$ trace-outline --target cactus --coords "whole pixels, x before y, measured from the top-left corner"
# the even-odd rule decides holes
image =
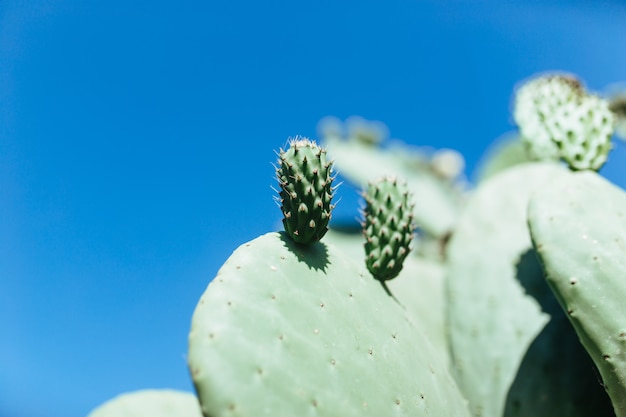
[[[551,160],[563,159],[572,170],[599,170],[606,161],[611,147],[611,138],[614,127],[614,116],[607,101],[595,95],[587,93],[579,80],[571,75],[551,74],[534,78],[521,86],[516,94],[514,116],[531,157],[542,160],[546,159]]]
[[[596,171],[606,162],[614,123],[622,117],[616,106],[587,91],[575,76],[561,73],[532,78],[516,91],[514,117],[520,129],[508,136],[481,161],[473,188],[464,181],[464,160],[455,150],[431,150],[386,142],[387,131],[382,124],[353,117],[345,123],[328,119],[324,126],[324,143],[345,178],[366,191],[363,223],[332,224],[334,167],[325,150],[310,139],[296,137],[279,153],[276,168],[284,232],[269,232],[237,248],[205,290],[194,311],[189,336],[188,368],[198,397],[186,396],[206,416],[370,416],[583,417],[626,417],[626,326],[624,306],[626,283],[623,279],[626,193],[602,179]],[[129,395],[146,414],[158,415],[164,396]]]
[[[448,246],[448,274],[446,284],[447,320],[452,361],[452,372],[469,401],[473,416],[499,416],[503,413],[506,396],[528,346],[549,320],[534,298],[526,294],[518,279],[516,265],[531,244],[526,225],[526,205],[530,195],[546,178],[562,174],[562,170],[550,163],[530,163],[511,168],[485,181],[473,195],[460,219]]]
[[[515,97],[513,117],[520,128],[523,141],[531,158],[538,160],[558,160],[560,156],[558,145],[552,138],[556,135],[561,136],[561,121],[557,119],[557,115],[563,107],[573,103],[583,92],[583,87],[578,79],[574,76],[566,74],[553,74],[535,77],[527,81],[518,88]]]
[[[363,214],[363,228],[366,263],[368,269],[377,280],[384,281],[395,278],[402,271],[403,263],[411,249],[410,245],[413,237],[413,205],[406,184],[393,177],[384,177],[375,182],[371,183],[363,194],[366,204]]]
[[[327,160],[325,151],[314,142],[306,138],[291,139],[288,151],[279,150],[276,174],[280,186],[279,199],[283,216],[283,223],[286,233],[296,242],[302,244],[311,244],[320,240],[326,233],[331,216],[333,192],[332,162]]]
[[[120,395],[106,402],[95,409],[87,417],[143,417],[147,416],[156,417],[201,417],[201,412],[199,403],[195,395],[190,393],[164,389],[142,390]]]
[[[441,354],[444,362],[449,363],[448,347],[445,329],[444,312],[445,308],[444,295],[444,286],[446,270],[445,265],[438,260],[434,260],[416,251],[412,251],[410,255],[405,259],[402,270],[396,279],[385,282],[387,289],[398,301],[403,307],[407,314],[426,335],[428,339]],[[355,222],[352,227],[345,227],[340,230],[331,227],[324,240],[344,252],[345,256],[355,259],[365,259],[365,252],[363,243],[362,226]]]
[[[189,367],[205,415],[273,416],[316,415],[328,416],[395,415],[417,416],[436,415],[467,416],[466,404],[437,352],[412,320],[408,319],[400,306],[388,297],[364,269],[343,256],[344,252],[322,242],[306,247],[296,245],[282,233],[268,233],[242,246],[234,252],[208,287],[194,312],[189,340]]]
[[[626,311],[624,303],[626,299],[626,282],[624,278],[626,251],[624,240],[626,233],[626,221],[623,214],[626,204],[626,193],[594,173],[585,172],[558,178],[552,181],[536,194],[529,205],[529,224],[534,244],[545,268],[548,282],[591,357],[599,369],[604,386],[613,403],[616,415],[620,417],[626,416]]]
[[[534,191],[540,188],[547,178],[559,178],[569,173],[556,164],[543,162],[522,164],[504,171],[481,184],[468,203],[448,246],[447,315],[453,374],[470,403],[470,409],[475,416],[570,416],[603,415],[600,410],[610,410],[608,399],[595,380],[592,367],[573,330],[558,308],[554,308],[554,297],[544,283],[542,271],[532,247],[527,225],[526,207]]]

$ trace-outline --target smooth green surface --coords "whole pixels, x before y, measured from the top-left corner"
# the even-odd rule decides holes
[[[541,278],[541,269],[533,267],[532,249],[526,222],[526,209],[531,193],[551,177],[562,175],[566,171],[551,163],[527,163],[506,170],[482,183],[469,200],[449,243],[447,252],[449,272],[446,280],[447,320],[452,361],[451,370],[470,403],[471,412],[476,416],[495,417],[503,415],[509,390],[515,379],[528,348],[550,319],[549,315],[543,311],[538,301],[527,292],[524,282],[528,285]]]
[[[358,265],[345,257],[345,252],[323,241],[305,249],[294,244],[282,233],[269,233],[243,245],[234,252],[204,293],[193,315],[188,362],[205,415],[218,416],[363,416],[468,416],[466,402],[427,337],[418,330],[403,308],[384,292],[380,284],[370,276],[363,265]]]
[[[414,251],[405,260],[403,269],[396,278],[387,282],[386,284],[391,293],[405,309],[407,314],[414,322],[416,326],[424,333],[447,364],[449,359],[444,316],[444,293],[445,265],[437,261],[417,255]],[[360,233],[349,233],[336,231],[331,228],[324,238],[325,242],[333,244],[355,260],[365,262],[365,254],[363,246],[364,238]]]
[[[165,389],[151,389],[149,390],[143,390],[122,394],[106,402],[91,412],[87,417],[202,417],[197,397],[191,393]]]
[[[626,416],[626,278],[626,194],[620,189],[593,172],[584,172],[557,178],[534,196],[529,207],[529,222],[534,244],[543,262],[549,283],[587,350],[598,367],[604,384],[618,416]]]

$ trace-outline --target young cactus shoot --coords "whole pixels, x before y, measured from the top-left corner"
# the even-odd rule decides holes
[[[584,170],[599,170],[606,161],[611,147],[611,139],[615,125],[614,116],[607,100],[587,92],[580,81],[574,76],[558,74],[551,74],[533,78],[525,83],[517,90],[515,101],[514,118],[520,129],[522,139],[531,158],[539,160],[564,160],[573,171]]]
[[[363,231],[365,238],[366,267],[378,281],[385,281],[395,278],[401,272],[405,260],[411,249],[410,245],[413,237],[413,205],[410,201],[410,195],[406,184],[399,181],[394,177],[384,177],[375,182],[369,184],[367,190],[363,195],[366,205],[364,211]]]
[[[283,224],[286,232],[296,243],[310,245],[320,240],[327,232],[332,210],[335,206],[331,202],[334,192],[333,186],[332,161],[327,161],[326,150],[307,138],[297,137],[289,141],[289,149],[285,152],[282,148],[278,154],[276,174],[280,187],[278,200],[283,214]]]

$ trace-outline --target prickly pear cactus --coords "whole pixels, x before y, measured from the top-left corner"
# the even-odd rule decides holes
[[[366,263],[367,268],[377,280],[384,281],[395,278],[402,269],[404,261],[411,249],[410,245],[413,237],[413,204],[406,184],[394,177],[384,177],[370,184],[363,194],[365,201],[363,228]]]
[[[544,75],[533,79],[523,84],[516,93],[514,117],[519,126],[524,141],[531,156],[536,159],[563,159],[572,170],[599,170],[606,161],[611,147],[611,139],[614,128],[614,113],[610,110],[608,101],[595,95],[587,93],[579,80],[571,75]]]
[[[596,384],[592,366],[569,325],[554,308],[553,296],[545,284],[543,273],[532,247],[527,225],[527,207],[529,199],[548,179],[570,174],[555,163],[524,163],[506,170],[483,182],[470,199],[448,246],[447,318],[453,374],[470,403],[471,412],[477,417],[521,416],[534,417],[602,415],[608,399]]]
[[[147,416],[156,417],[202,417],[199,403],[195,395],[185,392],[163,389],[155,390],[143,390],[122,394],[108,401],[92,411],[87,417],[143,417]]]
[[[449,359],[444,316],[445,308],[444,283],[446,268],[441,262],[423,257],[412,251],[410,255],[405,259],[402,270],[397,278],[386,282],[387,289],[398,301],[404,308],[407,314],[433,345],[438,352],[442,353],[443,359],[447,364]],[[323,240],[344,251],[344,255],[356,260],[365,259],[365,254],[361,227],[356,223],[353,229],[344,229],[339,231],[331,227]]]
[[[579,80],[575,76],[567,74],[548,74],[535,77],[523,83],[516,92],[514,106],[514,119],[520,129],[523,141],[529,154],[533,159],[542,160],[557,160],[561,157],[556,138],[563,138],[564,134],[562,123],[559,119],[562,107],[569,107],[578,100],[580,96],[584,94],[584,88]]]
[[[614,128],[614,115],[609,109],[607,101],[597,96],[588,94],[580,97],[578,101],[573,105],[562,108],[560,112],[563,120],[567,120],[565,133],[563,137],[554,139],[561,150],[561,157],[569,166],[573,170],[599,170],[604,164],[612,147],[611,140]]]
[[[194,313],[189,338],[189,367],[205,416],[345,416],[468,416],[466,404],[437,352],[404,311],[361,266],[344,256],[345,252],[323,242],[307,246],[297,245],[283,233],[269,233],[243,245],[233,253],[204,293]]]
[[[279,199],[283,216],[283,223],[286,233],[296,242],[302,244],[309,244],[319,241],[326,233],[331,216],[333,192],[332,162],[326,159],[326,151],[311,140],[304,138],[297,138],[290,141],[288,151],[280,150],[276,170],[276,175],[280,186]]]
[[[540,190],[532,199],[529,208],[529,224],[533,241],[547,274],[547,280],[585,347],[598,368],[605,388],[612,401],[617,417],[626,417],[626,281],[623,276],[626,269],[626,193],[593,172],[583,172],[557,178]]]

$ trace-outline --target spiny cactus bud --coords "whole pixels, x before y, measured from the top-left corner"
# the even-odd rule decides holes
[[[575,105],[567,106],[560,110],[561,119],[567,121],[560,132],[561,137],[555,136],[553,139],[560,148],[562,159],[569,164],[571,170],[599,170],[606,161],[612,146],[611,142],[614,126],[614,115],[610,110],[607,101],[595,95],[586,95],[581,97]]]
[[[280,186],[279,199],[283,216],[283,223],[286,233],[297,243],[308,245],[317,242],[325,235],[334,205],[330,204],[334,193],[332,185],[334,178],[332,174],[332,161],[328,161],[326,157],[326,150],[320,147],[313,141],[306,138],[297,137],[289,141],[289,149],[285,152],[282,148],[278,154],[278,164],[276,168],[276,175]]]
[[[581,83],[575,77],[567,75],[551,75],[538,77],[524,84],[518,91],[516,96],[514,117],[520,128],[522,138],[531,156],[536,159],[561,159],[568,163],[571,170],[597,170],[604,164],[611,149],[611,138],[614,127],[614,116],[607,101],[597,96],[587,93]]]
[[[363,195],[366,204],[364,211],[363,231],[365,238],[366,265],[368,269],[377,280],[384,281],[395,278],[401,272],[405,260],[411,249],[410,245],[413,237],[413,206],[406,183],[401,182],[394,177],[383,177],[376,182],[370,183],[366,191]]]
[[[514,107],[514,118],[519,128],[524,143],[531,158],[539,160],[558,160],[560,156],[559,148],[553,137],[562,137],[563,122],[560,118],[558,110],[577,101],[580,96],[584,95],[584,88],[578,79],[572,75],[546,75],[537,77],[524,83],[516,92]]]

